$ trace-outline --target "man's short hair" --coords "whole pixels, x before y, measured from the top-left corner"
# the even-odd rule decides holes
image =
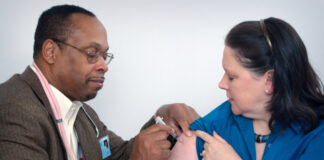
[[[96,17],[93,13],[85,9],[78,6],[70,5],[57,5],[59,6],[54,6],[51,8],[43,12],[41,16],[39,18],[34,38],[34,50],[33,57],[35,61],[37,57],[38,57],[40,52],[41,52],[43,43],[47,39],[57,39],[63,41],[67,40],[72,30],[71,25],[72,23],[69,18],[72,14],[77,13],[79,13],[87,15],[94,17]]]

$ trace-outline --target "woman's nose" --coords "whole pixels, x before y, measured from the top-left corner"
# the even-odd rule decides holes
[[[222,89],[227,90],[228,88],[227,81],[226,77],[227,79],[226,74],[224,74],[218,85],[219,88]]]

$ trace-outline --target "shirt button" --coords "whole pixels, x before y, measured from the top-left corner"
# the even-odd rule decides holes
[[[269,148],[270,148],[272,144],[270,143],[266,146]]]

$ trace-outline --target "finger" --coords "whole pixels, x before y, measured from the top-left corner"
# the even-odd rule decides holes
[[[146,137],[150,137],[150,139],[152,139],[156,141],[162,140],[166,140],[168,136],[171,133],[167,131],[169,130],[164,128],[166,127],[168,128],[167,126],[161,125],[154,125],[150,127],[142,131],[141,131],[139,135],[142,135]]]
[[[203,147],[205,151],[206,150],[208,149],[208,143],[204,143]]]
[[[225,140],[214,131],[213,132],[213,137],[219,141],[222,142],[227,142]]]
[[[200,156],[204,157],[203,156],[205,155],[206,151],[204,150],[200,153]]]
[[[192,123],[200,117],[196,111],[190,106],[188,106],[187,114],[191,117],[187,120],[189,120],[189,124],[191,124]]]
[[[190,124],[194,122],[195,120],[199,118],[199,116],[196,112],[192,107],[188,106],[185,104],[181,104],[182,106],[182,110],[185,111],[185,114],[182,120],[179,120],[179,124],[181,127],[184,133],[188,136],[189,136],[193,135],[192,131],[189,128]]]
[[[161,151],[161,157],[160,155],[161,159],[162,160],[167,160],[169,158],[170,154],[170,150],[168,149],[164,149],[162,150]]]
[[[151,138],[152,139],[156,141],[168,140],[167,139],[167,138],[169,135],[169,133],[165,131],[156,131],[158,132],[154,132],[146,135],[146,136],[150,136]]]
[[[183,120],[187,121],[188,124],[190,124],[196,120],[198,117],[199,119],[199,116],[195,110],[191,107],[186,105],[187,104],[182,103],[177,105],[181,106],[179,107],[182,113],[184,113],[182,117]]]
[[[146,133],[150,134],[155,132],[164,131],[168,132],[169,133],[174,133],[174,129],[169,126],[166,125],[156,124],[154,125],[153,125],[150,127],[146,129],[145,130]]]
[[[189,130],[189,125],[188,121],[184,120],[181,120],[178,122],[183,131],[185,135],[190,136],[192,136],[192,133],[190,129]]]
[[[182,133],[180,129],[174,122],[172,122],[168,123],[169,126],[174,129],[176,134],[178,135],[176,136],[180,136],[181,134]]]
[[[170,141],[166,140],[163,140],[159,141],[155,144],[157,145],[162,149],[168,149],[172,146],[171,145]]]
[[[207,133],[200,130],[196,130],[198,131],[195,131],[195,135],[199,137],[205,141],[206,142],[210,143],[214,140],[212,136],[211,136]]]

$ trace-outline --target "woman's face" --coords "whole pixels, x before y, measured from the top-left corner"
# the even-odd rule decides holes
[[[249,118],[265,118],[264,116],[269,114],[266,110],[267,102],[270,100],[271,96],[265,92],[269,87],[269,83],[265,75],[257,75],[253,73],[249,70],[243,67],[239,62],[235,55],[236,51],[231,48],[226,46],[224,50],[222,64],[225,71],[224,75],[219,83],[219,87],[225,90],[228,98],[232,106],[232,112],[236,115],[242,115]]]

